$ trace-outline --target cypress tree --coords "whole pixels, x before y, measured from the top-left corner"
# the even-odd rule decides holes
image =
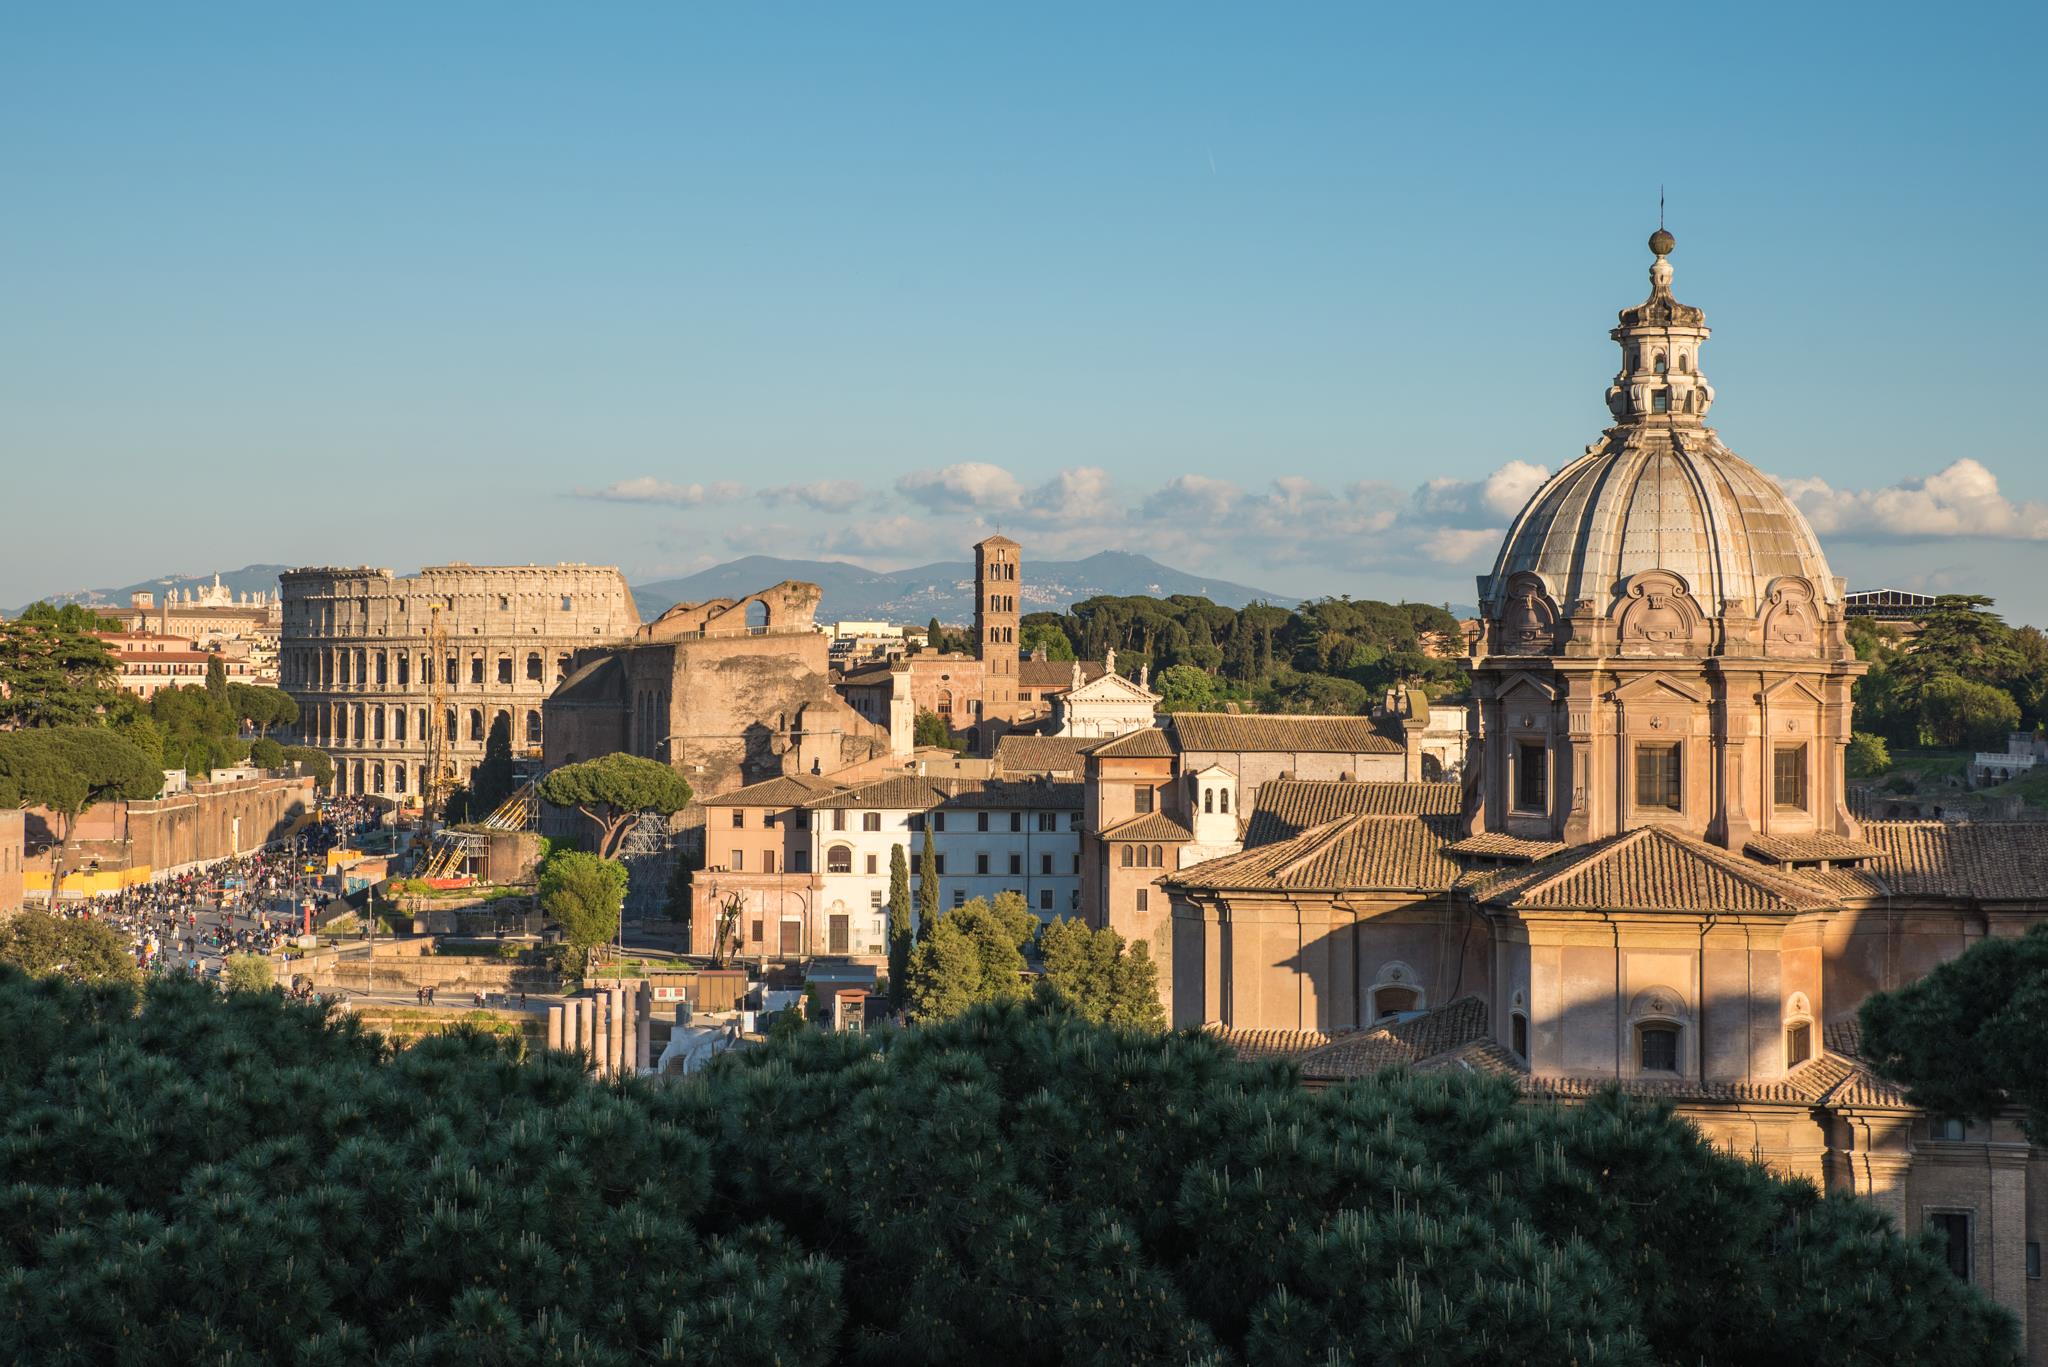
[[[912,915],[907,860],[904,847],[900,843],[891,850],[888,933],[888,958],[889,998],[893,1008],[900,1010],[904,1002],[913,941]]]
[[[919,915],[916,935],[920,942],[928,940],[936,926],[940,913],[940,894],[932,827],[932,818],[928,813],[925,823],[919,875]]]

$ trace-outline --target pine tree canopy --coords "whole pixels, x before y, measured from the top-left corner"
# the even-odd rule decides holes
[[[221,996],[189,978],[96,989],[0,972],[0,1362],[84,1363],[731,1364],[1412,1364],[1990,1364],[2015,1360],[2016,1324],[1866,1203],[1821,1195],[1714,1149],[1666,1109],[1610,1091],[1572,1107],[1527,1105],[1499,1078],[1397,1072],[1312,1094],[1284,1064],[1240,1064],[1212,1037],[1100,1028],[1050,1001],[978,1007],[941,1026],[859,1035],[800,1030],[683,1083],[589,1080],[575,1061],[470,1031],[429,1038],[398,1054],[351,1022],[266,991]]]

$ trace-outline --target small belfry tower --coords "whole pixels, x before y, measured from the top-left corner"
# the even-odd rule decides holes
[[[1018,596],[1021,576],[1021,547],[1014,541],[996,534],[975,545],[976,595],[976,654],[983,667],[982,718],[1005,722],[1014,720],[1018,706],[1019,622]]]

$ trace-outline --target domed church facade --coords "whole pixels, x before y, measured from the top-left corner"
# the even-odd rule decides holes
[[[1511,1078],[1532,1100],[1572,1103],[1610,1085],[1668,1099],[1716,1142],[1784,1171],[1882,1203],[1904,1229],[1933,1228],[1947,1241],[1951,1265],[2021,1316],[2035,1361],[2048,1362],[2048,1292],[2039,1270],[2048,1230],[2048,1156],[2028,1146],[2014,1116],[1970,1123],[1918,1112],[1859,1055],[1855,1013],[1867,996],[1908,983],[1986,936],[2016,936],[2048,914],[2048,824],[1858,821],[1844,775],[1857,662],[1844,634],[1844,594],[1809,523],[1774,481],[1730,450],[1707,420],[1716,395],[1704,372],[1705,315],[1672,295],[1671,234],[1651,237],[1650,293],[1612,328],[1621,363],[1605,394],[1612,425],[1528,500],[1479,585],[1481,619],[1471,656],[1470,758],[1461,784],[1307,781],[1286,776],[1260,785],[1234,853],[1189,861],[1162,882],[1173,903],[1161,983],[1175,1025],[1214,1030],[1248,1056],[1292,1058],[1313,1086],[1392,1066],[1477,1069]]]
[[[1612,329],[1622,363],[1606,395],[1616,423],[1537,492],[1514,522],[1490,574],[1479,579],[1482,631],[1474,665],[1474,764],[1467,787],[1469,829],[1574,845],[1648,825],[1685,831],[1739,852],[1753,836],[1856,838],[1843,784],[1852,681],[1861,671],[1843,631],[1843,582],[1832,575],[1810,524],[1775,482],[1729,450],[1705,420],[1715,394],[1701,369],[1705,317],[1672,297],[1671,234],[1652,237],[1651,293]]]

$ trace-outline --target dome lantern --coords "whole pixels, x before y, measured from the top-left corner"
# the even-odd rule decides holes
[[[1660,226],[1648,241],[1654,258],[1649,271],[1651,294],[1642,304],[1622,311],[1610,335],[1622,348],[1621,369],[1608,388],[1606,399],[1611,414],[1622,422],[1688,426],[1700,425],[1715,395],[1699,368],[1699,350],[1710,334],[1702,310],[1679,303],[1670,292],[1673,270],[1668,256],[1675,247],[1675,237]]]

